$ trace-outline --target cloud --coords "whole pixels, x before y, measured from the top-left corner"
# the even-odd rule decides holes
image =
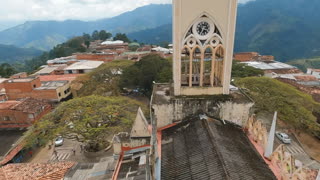
[[[0,21],[4,22],[13,21],[41,20],[64,20],[68,19],[87,20],[94,20],[118,15],[124,12],[129,11],[141,6],[147,5],[152,3],[157,4],[162,4],[171,3],[173,0],[22,0],[9,0],[11,1],[6,1],[6,5],[0,7]],[[251,0],[239,0],[240,3],[244,3]]]

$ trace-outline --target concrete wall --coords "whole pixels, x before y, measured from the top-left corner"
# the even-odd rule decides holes
[[[249,117],[249,112],[254,103],[250,102],[242,102],[242,103],[229,100],[225,101],[224,100],[204,98],[203,99],[199,98],[173,98],[170,104],[153,104],[152,106],[154,113],[154,117],[157,122],[157,127],[160,128],[171,124],[175,122],[178,122],[190,116],[197,115],[201,113],[205,113],[209,116],[226,120],[230,121],[237,124],[241,126],[245,125]]]

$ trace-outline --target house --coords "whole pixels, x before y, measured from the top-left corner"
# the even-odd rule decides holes
[[[307,70],[307,74],[310,75],[312,75],[319,79],[320,79],[320,69],[314,69],[308,68]]]
[[[38,99],[43,99],[47,100],[51,102],[58,102],[66,100],[72,98],[72,95],[69,81],[44,81],[46,82],[41,82],[41,86],[33,90],[32,93],[31,97]]]
[[[51,105],[41,100],[39,100],[31,98],[27,98],[20,101],[11,100],[3,102],[0,103],[0,128],[25,128],[31,126],[33,123],[37,121],[46,114],[50,112],[51,108]]]
[[[28,78],[10,79],[4,82],[4,86],[6,93],[7,96],[9,100],[15,100],[22,99],[28,97],[32,97],[32,91],[36,88],[40,87],[41,85],[40,79],[37,77],[26,77]]]
[[[235,53],[234,55],[234,59],[238,61],[244,62],[251,61],[274,61],[274,56],[268,55],[260,55],[259,53],[255,52],[241,52],[239,53]]]
[[[6,96],[7,96],[9,100],[16,100],[23,99],[29,97],[35,98],[36,99],[47,100],[53,102],[58,102],[67,99],[71,97],[70,85],[69,81],[48,81],[41,82],[39,77],[27,77],[29,78],[13,79],[12,79],[5,81],[4,86],[6,92]]]
[[[64,74],[64,69],[69,65],[63,64],[58,64],[60,65],[56,65],[46,66],[40,70],[33,74],[34,75],[59,75]]]
[[[82,75],[78,74],[64,74],[62,75],[47,75],[39,76],[41,82],[52,81],[67,81],[71,82],[77,78],[77,77]]]
[[[20,72],[22,73],[18,73],[11,76],[10,79],[13,79],[24,78],[28,77],[28,74],[25,72]]]
[[[247,65],[264,71],[265,76],[271,77],[278,74],[302,74],[302,70],[301,72],[297,67],[284,63],[276,61],[248,61],[244,62],[241,62]]]
[[[117,53],[113,52],[105,52],[101,53],[77,53],[73,55],[75,55],[77,60],[81,60],[96,61],[110,62],[114,60],[117,55]]]
[[[77,62],[64,69],[66,75],[67,74],[82,74],[90,72],[97,68],[104,63],[101,61],[79,61],[81,62]]]
[[[65,64],[69,65],[74,63],[79,61],[75,58],[77,57],[73,55],[71,56],[57,58],[50,60],[47,61],[47,65],[52,66],[52,65]]]

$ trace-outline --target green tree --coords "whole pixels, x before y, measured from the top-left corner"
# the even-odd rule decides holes
[[[242,77],[259,76],[263,76],[264,74],[263,70],[258,69],[239,62],[240,61],[233,61],[232,70],[232,77],[236,78],[238,77]]]
[[[158,82],[169,82],[172,78],[172,73],[171,69],[172,67],[170,61],[161,57],[157,55],[149,55],[144,57],[138,62],[124,70],[123,74],[121,77],[120,83],[120,87],[125,88],[138,88],[142,90],[146,95],[150,95],[151,93],[152,88],[153,84],[153,81]]]
[[[99,39],[104,41],[112,37],[112,34],[108,32],[104,31],[106,30],[101,30],[99,33]]]
[[[92,40],[99,40],[99,33],[96,29],[95,32],[94,30],[91,36]]]
[[[127,43],[131,42],[129,38],[128,38],[126,34],[122,33],[124,34],[120,33],[117,33],[114,38],[114,40],[121,40],[125,42],[129,42]]]
[[[7,63],[4,63],[0,65],[0,76],[3,77],[9,77],[14,74],[18,72],[11,66],[11,65]]]
[[[90,34],[85,33],[84,32],[82,36],[85,41],[90,41],[91,39],[91,38]]]
[[[133,62],[128,60],[117,60],[102,65],[98,68],[91,72],[82,76],[79,76],[76,80],[72,82],[72,87],[81,87],[77,92],[78,96],[83,97],[83,96],[94,95],[108,96],[113,95],[120,95],[119,81],[122,71],[133,64]]]
[[[86,97],[78,98],[65,102],[60,105],[51,113],[47,115],[34,125],[34,129],[33,133],[28,135],[27,139],[28,147],[35,143],[35,138],[41,141],[42,145],[53,139],[55,136],[60,135],[67,137],[75,134],[78,141],[85,142],[87,151],[98,151],[104,148],[108,145],[107,137],[115,133],[124,131],[129,132],[139,106],[144,110],[148,109],[141,103],[129,98],[119,96],[115,97],[87,96]]]

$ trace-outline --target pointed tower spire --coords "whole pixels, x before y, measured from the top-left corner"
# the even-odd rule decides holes
[[[265,149],[265,151],[264,155],[266,158],[270,158],[271,155],[273,151],[274,139],[276,126],[277,114],[277,110],[274,114],[274,116],[272,124],[270,129],[269,134],[267,145]]]

